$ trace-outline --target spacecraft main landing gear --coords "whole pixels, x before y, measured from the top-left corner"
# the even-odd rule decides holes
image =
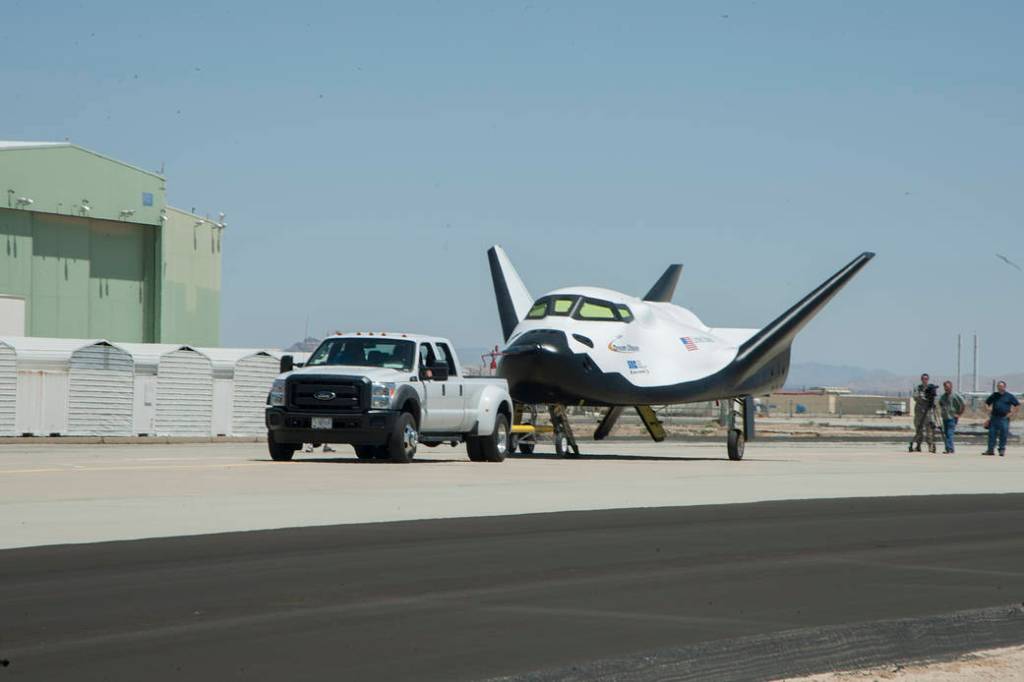
[[[752,439],[754,435],[754,404],[752,396],[741,396],[730,399],[729,410],[729,416],[727,422],[727,450],[729,459],[735,461],[743,460],[746,441]]]

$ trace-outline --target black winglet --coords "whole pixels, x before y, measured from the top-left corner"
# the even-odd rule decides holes
[[[791,344],[794,337],[876,254],[865,251],[840,270],[784,313],[744,342],[739,349],[735,362],[749,364],[748,373],[753,372],[761,361],[770,359]]]
[[[643,298],[643,300],[653,302],[671,302],[676,287],[682,271],[682,264],[674,264],[669,266],[662,275]]]

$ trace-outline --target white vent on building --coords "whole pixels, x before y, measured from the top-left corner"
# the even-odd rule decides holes
[[[17,376],[16,352],[12,346],[0,341],[0,436],[12,436],[16,434]]]
[[[268,351],[249,349],[217,348],[200,348],[199,350],[212,359],[214,371],[213,435],[252,436],[266,434],[264,417],[267,395],[274,379],[279,374],[279,360]]]
[[[68,433],[72,435],[107,435],[125,436],[133,434],[134,361],[127,351],[105,342],[101,342],[75,350],[70,357],[68,404]]]

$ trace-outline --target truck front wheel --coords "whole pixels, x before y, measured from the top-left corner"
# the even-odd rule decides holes
[[[268,431],[267,440],[269,453],[273,461],[288,461],[292,460],[294,453],[298,448],[298,444],[286,443],[278,443],[275,439],[272,431]]]
[[[391,461],[401,463],[408,463],[413,459],[416,453],[418,442],[418,429],[414,417],[408,413],[402,413],[396,420],[386,447],[387,454]]]

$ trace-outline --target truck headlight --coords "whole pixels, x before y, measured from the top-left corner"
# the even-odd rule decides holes
[[[285,387],[287,382],[283,379],[275,379],[272,384],[268,399],[268,405],[273,406],[285,406],[286,402]]]
[[[395,392],[395,384],[391,382],[373,383],[371,389],[371,409],[389,409],[391,406],[391,402]]]

